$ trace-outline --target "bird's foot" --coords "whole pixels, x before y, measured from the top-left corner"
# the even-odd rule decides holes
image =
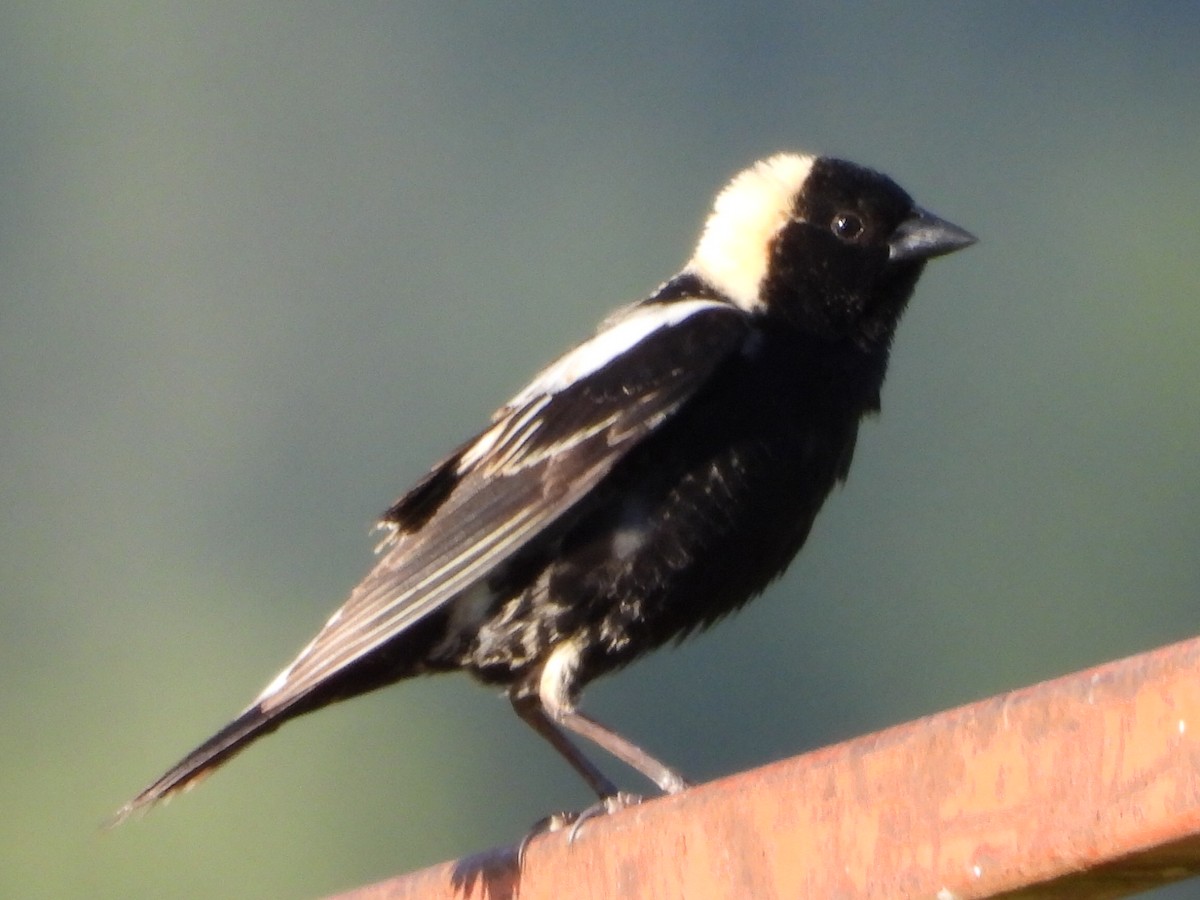
[[[562,826],[569,824],[568,844],[574,843],[582,826],[589,820],[601,816],[612,814],[626,808],[638,805],[644,801],[643,796],[626,792],[619,792],[602,799],[574,815],[573,819]]]
[[[588,820],[611,814],[626,808],[638,805],[644,800],[643,796],[626,792],[617,792],[580,811],[564,811],[551,814],[536,822],[530,831],[522,840],[518,846],[518,865],[522,867],[526,849],[532,840],[540,835],[559,831],[569,828],[568,844],[573,844],[581,828]]]

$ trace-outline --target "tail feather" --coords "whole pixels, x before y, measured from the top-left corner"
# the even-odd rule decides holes
[[[256,739],[275,730],[295,713],[291,709],[279,709],[264,713],[260,704],[256,703],[198,747],[118,810],[106,824],[108,828],[118,825],[135,813],[192,787],[222,764]]]

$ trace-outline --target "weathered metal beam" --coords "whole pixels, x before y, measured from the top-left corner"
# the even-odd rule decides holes
[[[935,715],[714,782],[587,823],[572,845],[561,831],[531,841],[520,873],[512,850],[500,850],[441,865],[344,894],[339,900],[420,900],[478,898],[548,900],[563,898],[939,898],[1114,898],[1200,873],[1200,644],[1198,638]]]

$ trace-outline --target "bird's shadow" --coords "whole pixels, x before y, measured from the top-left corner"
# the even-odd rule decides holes
[[[461,859],[455,863],[451,876],[452,886],[464,896],[479,896],[492,900],[513,900],[517,897],[520,874],[519,854],[516,847],[493,848]]]

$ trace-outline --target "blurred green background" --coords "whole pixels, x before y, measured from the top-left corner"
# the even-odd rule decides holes
[[[460,676],[407,684],[291,724],[170,807],[108,833],[98,827],[121,802],[243,707],[300,647],[370,564],[372,518],[534,372],[619,304],[641,296],[685,261],[715,190],[749,161],[784,148],[839,154],[890,173],[928,207],[980,235],[978,247],[931,265],[899,333],[881,419],[864,427],[850,484],[830,501],[800,559],[766,597],[713,632],[592,686],[586,708],[700,780],[1200,633],[1200,176],[1200,4],[1041,4],[506,4],[239,2],[47,3],[0,6],[0,614],[0,895],[14,897],[311,897],[516,839],[543,813],[589,802],[581,783],[494,696]]]

